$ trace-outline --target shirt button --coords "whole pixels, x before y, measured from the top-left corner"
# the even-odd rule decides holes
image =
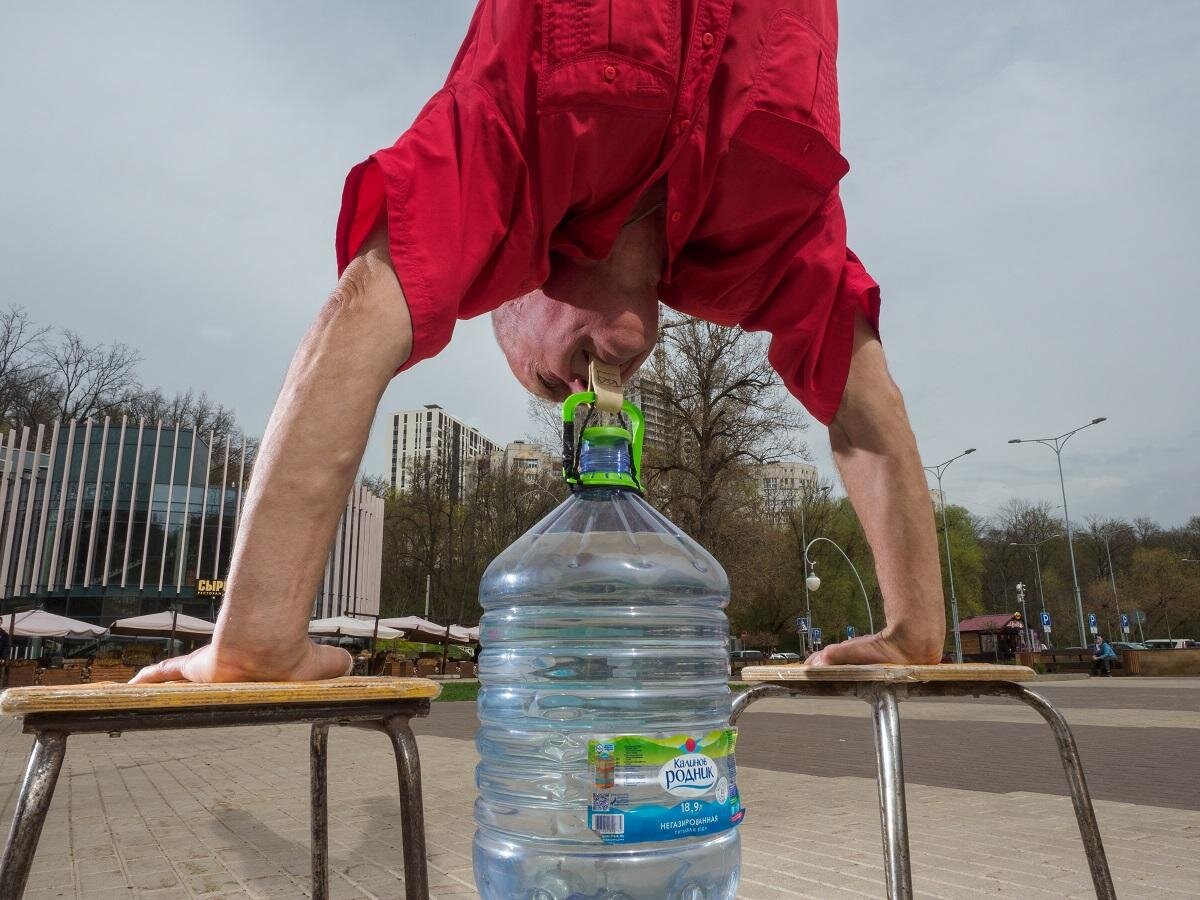
[[[681,219],[681,213],[677,210],[670,213],[670,219],[671,223],[678,223]]]
[[[715,41],[714,35],[710,32],[705,32],[702,36],[702,43],[704,47],[712,47]]]
[[[679,120],[676,126],[676,131],[681,134],[689,129],[690,125],[691,125],[690,120],[685,118],[686,119]]]
[[[610,82],[614,81],[617,75],[617,70],[613,65],[604,66],[603,72],[603,76],[606,81]]]

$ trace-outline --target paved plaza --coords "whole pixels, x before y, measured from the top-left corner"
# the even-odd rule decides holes
[[[297,726],[73,737],[26,896],[80,898],[302,897],[308,895],[307,729]],[[921,897],[1089,897],[1094,895],[1051,735],[1031,711],[1000,699],[955,701],[910,701],[902,706],[915,889]],[[738,775],[749,812],[743,828],[744,861],[741,898],[858,898],[884,895],[873,755],[866,705],[856,700],[763,700],[743,717]],[[1037,688],[1065,710],[1078,738],[1120,897],[1200,897],[1195,861],[1200,857],[1200,679],[1101,679],[1045,683]],[[399,811],[391,750],[383,736],[355,730],[334,730],[330,742],[331,885],[333,898],[394,898],[402,895]],[[433,897],[475,898],[471,870],[474,703],[437,703],[430,718],[416,724],[422,756]],[[0,721],[0,781],[8,823],[29,742],[13,720]]]

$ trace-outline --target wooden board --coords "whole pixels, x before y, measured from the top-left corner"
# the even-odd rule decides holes
[[[0,694],[0,715],[21,715],[46,712],[72,712],[147,709],[174,709],[223,706],[268,706],[435,698],[441,693],[441,685],[428,679],[349,676],[323,681],[299,682],[265,682],[206,684],[175,682],[148,685],[99,682],[84,684],[11,688]]]
[[[800,665],[750,666],[743,668],[741,677],[748,682],[894,682],[915,683],[937,681],[998,681],[1017,682],[1035,679],[1037,674],[1030,668],[1023,666],[963,663],[965,664],[908,665],[887,664],[810,666]]]

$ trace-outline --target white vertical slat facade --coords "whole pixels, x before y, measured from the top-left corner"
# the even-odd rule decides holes
[[[0,434],[0,614],[12,606],[40,605],[48,610],[104,624],[110,608],[124,615],[157,611],[174,602],[209,602],[196,594],[199,579],[225,581],[238,527],[242,524],[244,483],[251,472],[244,439],[235,451],[229,438],[218,448],[211,433],[206,445],[194,427],[122,418],[120,425],[110,419],[53,422]],[[379,612],[384,500],[357,484],[347,498],[312,609],[316,616]]]

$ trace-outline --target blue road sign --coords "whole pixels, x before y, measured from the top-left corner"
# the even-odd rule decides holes
[[[822,639],[822,631],[820,627],[811,627],[810,634],[813,642],[817,644],[821,643]]]
[[[801,632],[807,632],[809,629],[809,625],[807,617],[797,617],[795,621],[796,629]]]
[[[1095,613],[1088,613],[1088,623],[1090,628],[1097,628],[1097,618]]]
[[[1041,620],[1043,627],[1047,628],[1051,626],[1051,617],[1049,613],[1045,611],[1041,612]]]
[[[1120,619],[1122,628],[1128,631],[1130,624],[1130,619],[1128,614],[1122,613]]]
[[[848,640],[856,636],[856,629],[852,626],[847,626],[846,631]]]

